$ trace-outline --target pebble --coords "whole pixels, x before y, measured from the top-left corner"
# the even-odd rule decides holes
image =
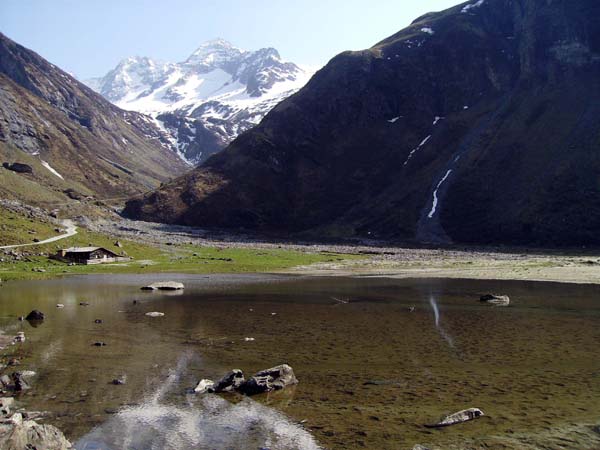
[[[126,383],[126,377],[124,376],[123,376],[113,379],[111,383],[114,385],[125,385]]]

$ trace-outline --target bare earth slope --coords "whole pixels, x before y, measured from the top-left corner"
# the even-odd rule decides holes
[[[600,244],[600,212],[599,159],[600,123],[600,5],[597,1],[487,0],[464,4],[440,13],[427,14],[397,34],[364,51],[339,54],[298,93],[280,104],[254,129],[239,137],[230,147],[193,172],[140,199],[130,201],[125,213],[134,218],[200,226],[241,227],[268,232],[295,232],[341,236],[364,236],[433,242],[563,244]]]

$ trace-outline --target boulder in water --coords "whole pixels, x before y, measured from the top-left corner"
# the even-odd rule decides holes
[[[498,296],[490,294],[487,294],[480,297],[480,301],[489,304],[497,306],[508,306],[510,303],[510,299],[507,295],[502,296]]]
[[[168,281],[166,282],[158,282],[145,286],[140,289],[144,290],[183,290],[185,286],[181,283],[172,281]]]
[[[213,380],[203,379],[198,384],[194,390],[195,393],[203,394],[209,391],[209,389],[213,388],[214,384]]]
[[[236,391],[245,380],[244,375],[242,371],[238,369],[234,369],[228,373],[219,380],[215,382],[213,386],[208,388],[207,391],[213,393],[231,392]]]
[[[32,310],[25,318],[25,320],[30,321],[41,321],[45,319],[44,313],[38,310]]]
[[[19,372],[15,372],[11,374],[11,376],[15,391],[23,391],[29,389],[30,389],[30,387],[28,383],[25,379],[26,374]]]
[[[434,424],[426,424],[425,426],[428,428],[440,428],[457,424],[462,423],[473,420],[485,415],[481,409],[475,408],[470,408],[465,410],[452,414],[446,417],[439,422]]]
[[[283,389],[288,386],[293,385],[298,383],[293,370],[289,365],[285,364],[258,372],[252,377],[240,385],[239,392],[249,396]]]
[[[144,315],[151,317],[161,317],[165,315],[164,313],[160,312],[149,312]]]

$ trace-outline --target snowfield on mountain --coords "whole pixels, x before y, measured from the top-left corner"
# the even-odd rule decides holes
[[[131,57],[122,61],[104,77],[87,80],[88,85],[122,109],[148,114],[164,132],[182,158],[192,164],[200,163],[227,145],[240,134],[258,124],[273,107],[303,87],[312,75],[313,71],[282,60],[276,49],[268,48],[252,51],[241,50],[225,40],[217,39],[203,44],[188,58],[180,63],[161,63],[147,57]]]

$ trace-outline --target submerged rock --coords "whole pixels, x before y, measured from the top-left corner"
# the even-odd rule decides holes
[[[165,282],[157,282],[141,288],[143,290],[183,290],[184,286],[182,283],[170,281]]]
[[[482,302],[498,306],[508,306],[510,303],[510,299],[507,295],[502,296],[498,296],[490,294],[487,294],[480,297],[480,302]]]
[[[244,375],[242,371],[238,369],[234,369],[228,373],[219,380],[215,382],[213,386],[208,388],[208,392],[220,393],[223,392],[232,392],[238,389],[242,384],[245,380]]]
[[[198,384],[194,390],[195,393],[203,394],[204,393],[209,392],[209,389],[213,388],[214,384],[213,380],[203,379]]]
[[[425,426],[428,428],[439,428],[453,425],[473,420],[485,415],[483,411],[477,408],[470,408],[465,410],[449,415],[439,422],[434,424],[426,424]]]
[[[241,384],[238,391],[246,395],[254,395],[283,389],[288,386],[293,385],[298,383],[292,368],[286,364],[274,367],[259,372],[245,382]]]
[[[36,310],[32,310],[25,318],[25,320],[30,321],[39,321],[44,320],[45,317],[43,312]]]

